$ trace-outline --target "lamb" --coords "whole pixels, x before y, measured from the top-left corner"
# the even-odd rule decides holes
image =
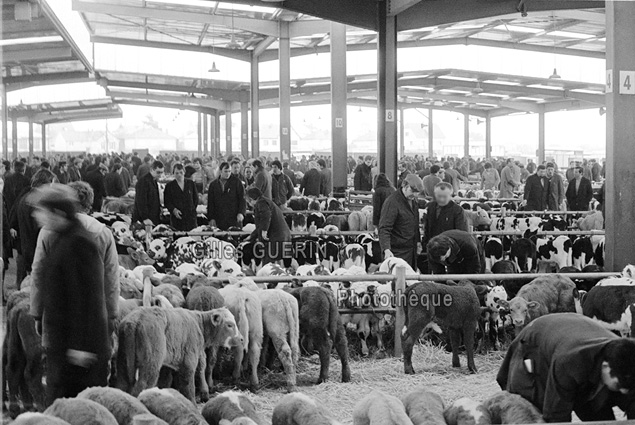
[[[484,405],[468,398],[460,398],[452,403],[445,411],[444,414],[447,425],[488,425],[492,423],[489,412]]]
[[[401,336],[404,356],[404,370],[406,374],[415,374],[412,364],[412,352],[415,343],[424,329],[431,326],[438,320],[438,324],[445,325],[449,330],[453,356],[452,361],[452,367],[460,367],[459,352],[460,338],[463,337],[463,341],[466,348],[469,369],[472,373],[476,373],[477,369],[474,363],[474,335],[480,315],[480,304],[474,288],[470,286],[451,286],[430,282],[420,282],[407,288],[405,297],[402,301],[405,317],[405,325],[401,332]],[[413,300],[420,301],[415,304],[411,302]]]
[[[27,412],[20,415],[11,423],[14,425],[71,425],[64,420],[51,415],[47,415],[40,413]]]
[[[207,401],[209,390],[204,374],[205,368],[204,349],[220,344],[229,348],[243,343],[242,337],[238,331],[233,315],[225,308],[216,309],[209,312],[197,312],[181,309],[165,309],[154,307],[143,307],[133,311],[121,321],[119,328],[119,340],[120,348],[117,358],[117,387],[134,395],[138,395],[142,390],[157,385],[161,366],[167,366],[178,371],[180,388],[183,394],[193,402],[195,393],[194,376],[198,369],[201,391],[201,397]],[[138,379],[134,378],[138,369]]]
[[[253,403],[247,396],[241,393],[232,391],[227,391],[217,396],[206,403],[202,410],[202,414],[206,421],[211,425],[219,425],[222,419],[235,425],[240,418],[245,424],[254,425],[264,425],[263,419],[259,416]]]
[[[353,425],[414,425],[408,416],[402,402],[397,398],[379,391],[374,390],[356,404],[353,413]]]
[[[139,394],[139,399],[151,413],[155,415],[171,425],[204,425],[206,422],[193,403],[177,391],[170,388],[160,389],[156,388],[146,389]]]
[[[492,423],[501,424],[520,424],[541,423],[545,422],[539,410],[527,400],[519,395],[510,393],[506,391],[502,391],[495,394],[485,401],[483,404],[488,410],[490,414]]]
[[[82,399],[91,400],[103,406],[112,413],[119,425],[134,425],[133,418],[137,415],[150,414],[150,412],[139,400],[128,394],[116,388],[102,387],[92,387],[85,390],[78,394],[77,398]],[[167,425],[167,423],[154,416],[155,425]]]
[[[118,425],[116,418],[103,406],[91,400],[75,398],[63,398],[55,400],[53,404],[44,411],[44,414],[57,417],[66,421],[71,425]]]
[[[340,425],[338,422],[328,417],[322,408],[310,397],[300,392],[294,392],[286,395],[278,402],[274,409],[272,417],[272,425]]]
[[[427,391],[424,387],[420,387],[400,398],[408,416],[415,425],[445,424],[444,412],[445,408],[444,403],[440,396],[435,393]]]

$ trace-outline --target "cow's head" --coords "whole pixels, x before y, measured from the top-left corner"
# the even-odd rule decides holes
[[[143,249],[135,250],[131,248],[127,248],[127,251],[130,256],[135,262],[138,266],[145,265],[153,265],[155,262]]]
[[[499,300],[498,305],[503,308],[509,310],[512,320],[512,322],[517,329],[521,329],[534,318],[540,315],[539,308],[540,310],[540,303],[533,301],[528,301],[520,297],[516,297],[509,301]]]
[[[203,331],[206,341],[216,340],[221,342],[221,346],[228,348],[242,346],[244,340],[238,329],[233,315],[227,308],[223,307],[222,308],[214,309],[208,312],[203,313]]]

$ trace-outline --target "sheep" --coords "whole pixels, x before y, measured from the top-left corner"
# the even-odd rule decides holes
[[[415,374],[412,364],[412,355],[413,347],[423,330],[433,325],[437,322],[449,328],[450,338],[452,349],[452,367],[460,367],[459,352],[460,339],[462,335],[466,349],[468,361],[468,368],[472,373],[476,373],[477,369],[474,363],[474,336],[480,314],[480,304],[474,288],[467,286],[451,286],[430,282],[420,282],[407,288],[402,302],[405,316],[405,325],[401,331],[401,335],[404,357],[404,373],[409,374]]]
[[[216,288],[208,286],[204,286],[200,285],[195,287],[190,290],[186,298],[185,304],[186,308],[191,310],[206,311],[222,307],[225,301]]]
[[[241,393],[233,391],[226,391],[207,402],[202,410],[202,414],[206,421],[211,425],[218,425],[224,420],[236,425],[241,418],[245,424],[256,425],[264,425],[263,419],[259,416],[253,403],[247,396]]]
[[[20,415],[11,423],[14,425],[70,425],[67,421],[53,416],[40,413],[27,412]]]
[[[195,405],[176,390],[167,388],[163,389],[159,389],[155,387],[141,392],[138,398],[150,412],[171,425],[202,425],[206,424],[205,419],[198,411]]]
[[[447,425],[488,425],[492,423],[489,412],[484,405],[468,398],[460,398],[452,403],[445,411],[444,415]]]
[[[272,421],[272,425],[340,425],[340,423],[328,417],[322,408],[310,397],[300,392],[293,392],[282,397],[273,410]]]
[[[179,288],[171,284],[164,283],[152,288],[152,296],[157,297],[160,295],[165,297],[173,307],[177,308],[181,307],[185,307],[185,298]]]
[[[112,413],[119,425],[135,425],[133,420],[136,415],[150,414],[149,410],[137,399],[130,395],[118,389],[106,387],[93,387],[86,389],[77,395],[77,399],[82,399],[91,400],[103,406]],[[155,421],[155,425],[167,425],[167,423],[154,416]]]
[[[62,419],[66,421],[71,425],[118,425],[117,421],[113,414],[103,406],[91,400],[75,398],[63,398],[55,400],[53,404],[44,411],[44,414],[54,416]]]
[[[356,404],[353,413],[353,425],[413,425],[413,423],[407,414],[404,405],[398,398],[384,393],[380,391],[374,390]]]
[[[445,424],[444,412],[445,408],[444,403],[440,396],[435,393],[429,392],[425,388],[420,387],[400,398],[408,416],[414,425]]]
[[[488,410],[490,414],[492,423],[503,424],[520,424],[541,423],[545,422],[539,410],[527,400],[519,395],[510,393],[506,391],[502,391],[495,394],[485,401],[483,404]]]

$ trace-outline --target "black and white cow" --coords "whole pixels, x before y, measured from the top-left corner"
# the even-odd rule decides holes
[[[569,237],[565,236],[558,236],[555,238],[541,238],[537,239],[536,247],[537,251],[537,260],[556,261],[560,268],[570,266],[572,266],[572,243]]]
[[[531,272],[534,268],[536,264],[536,245],[529,239],[523,237],[512,242],[510,253],[510,258],[516,265],[521,272]]]

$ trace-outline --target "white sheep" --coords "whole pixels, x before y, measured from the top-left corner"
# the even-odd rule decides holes
[[[545,422],[539,410],[530,402],[519,395],[510,393],[506,391],[500,391],[489,398],[483,404],[489,411],[492,423],[509,424],[520,424],[541,423]]]
[[[45,410],[44,414],[54,416],[64,420],[71,425],[118,425],[117,421],[113,414],[103,406],[91,400],[72,398],[62,398],[56,400],[52,405]]]
[[[452,403],[445,411],[444,414],[447,424],[448,425],[487,425],[492,423],[489,412],[484,405],[468,398],[460,398]]]
[[[302,393],[294,392],[286,395],[280,400],[274,409],[272,417],[272,425],[340,425],[338,422],[328,417],[322,408],[318,407],[317,403],[312,398]]]
[[[54,416],[47,415],[40,413],[27,412],[20,415],[11,423],[14,425],[69,425],[69,423],[62,419],[58,418]]]
[[[408,416],[414,425],[441,424],[445,424],[444,413],[445,408],[443,401],[439,395],[428,391],[424,388],[418,388],[413,391],[400,398],[406,410]]]
[[[353,425],[414,425],[408,416],[402,402],[397,398],[380,391],[374,390],[357,403],[353,411]]]
[[[264,423],[262,419],[258,414],[254,405],[250,399],[244,394],[233,391],[227,391],[209,400],[202,409],[202,414],[206,421],[211,425],[219,425],[224,421],[229,424],[236,425],[239,423],[253,425],[263,425]]]
[[[119,425],[133,425],[133,418],[137,415],[150,414],[150,411],[136,398],[116,388],[104,387],[92,387],[85,390],[78,394],[77,398],[89,400],[93,401],[103,406],[112,413]],[[156,425],[167,425],[167,423],[154,416]]]
[[[155,387],[141,392],[138,398],[146,407],[150,412],[171,425],[202,425],[206,424],[205,420],[199,412],[194,404],[177,391],[173,389],[160,389]]]

